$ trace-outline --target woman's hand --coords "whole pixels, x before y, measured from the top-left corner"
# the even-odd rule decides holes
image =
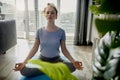
[[[79,70],[83,70],[82,63],[83,62],[75,61],[73,62],[72,62],[75,68]]]
[[[19,71],[25,66],[25,63],[16,63],[15,66],[16,67],[12,70]]]

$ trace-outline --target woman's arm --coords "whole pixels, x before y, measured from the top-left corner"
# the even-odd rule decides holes
[[[65,56],[66,57],[71,61],[76,69],[81,70],[83,69],[82,64],[82,62],[77,61],[73,59],[66,47],[65,41],[61,41],[61,50],[62,52]]]
[[[65,57],[66,57],[72,62],[74,62],[75,61],[70,54],[66,47],[66,45],[65,41],[61,41],[61,50]]]
[[[25,63],[34,56],[38,49],[40,44],[40,41],[37,39],[35,39],[34,45],[30,51],[28,55],[24,61],[24,63]]]
[[[19,71],[24,67],[28,60],[32,58],[35,54],[37,51],[39,47],[40,42],[39,41],[37,38],[34,43],[34,45],[32,49],[30,51],[28,55],[25,60],[21,63],[17,63],[15,64],[15,68],[12,70]]]

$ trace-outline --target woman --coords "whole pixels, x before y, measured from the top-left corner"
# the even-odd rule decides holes
[[[57,10],[53,3],[48,3],[47,7],[44,8],[43,12],[45,17],[47,21],[47,25],[44,27],[37,30],[36,37],[33,48],[30,50],[29,54],[26,59],[22,63],[18,63],[15,65],[15,69],[13,70],[18,71],[20,71],[22,75],[27,76],[33,76],[42,74],[44,74],[37,69],[35,68],[29,68],[25,66],[25,65],[29,59],[30,59],[34,56],[37,51],[39,47],[39,44],[41,49],[40,52],[41,52],[40,56],[40,60],[51,62],[62,62],[66,64],[69,68],[71,71],[71,72],[75,71],[75,69],[81,70],[83,69],[82,64],[82,62],[76,61],[72,58],[69,52],[66,47],[65,40],[65,34],[64,30],[55,25],[55,21],[57,18],[58,11]],[[65,61],[61,59],[59,55],[60,51],[59,50],[60,45],[61,46],[61,50],[64,55],[71,61],[69,62],[63,62]]]

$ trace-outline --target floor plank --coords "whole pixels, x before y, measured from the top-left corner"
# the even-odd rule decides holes
[[[15,63],[20,62],[24,60],[33,44],[34,43],[23,39],[18,39],[17,41],[17,45],[14,47],[8,50],[5,55],[0,55],[0,80],[20,80],[21,76],[22,75],[18,72],[16,72],[12,70],[14,67]],[[91,64],[92,60],[91,62],[92,58],[92,47],[90,46],[79,46],[67,45],[67,47],[69,51],[73,57],[74,58],[77,60],[82,61],[83,63],[84,68],[81,72],[81,70],[77,70],[72,74],[74,75],[80,79],[81,80],[90,80],[92,75]],[[36,53],[39,54],[39,51]]]

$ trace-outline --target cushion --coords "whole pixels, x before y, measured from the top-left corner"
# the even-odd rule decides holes
[[[20,80],[52,80],[46,75],[41,75],[39,76],[31,77],[27,77],[23,76]]]

